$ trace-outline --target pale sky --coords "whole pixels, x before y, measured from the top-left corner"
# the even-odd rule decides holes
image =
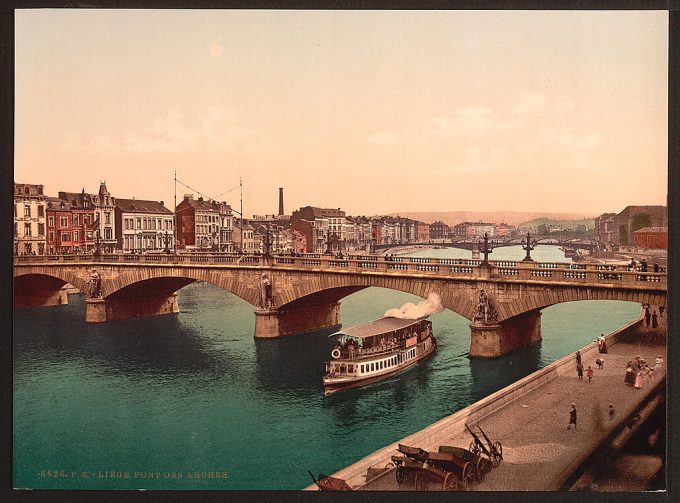
[[[174,176],[212,198],[236,186],[243,177],[245,216],[278,212],[278,187],[284,187],[286,214],[303,205],[340,207],[353,215],[413,211],[487,210],[616,213],[629,204],[665,204],[667,192],[668,13],[664,11],[387,11],[372,11],[59,10],[43,9],[16,11],[15,181],[44,184],[48,196],[61,190],[97,192],[101,179],[116,197],[162,200],[172,209]],[[237,189],[220,197],[239,209]],[[178,185],[178,202],[187,190]]]

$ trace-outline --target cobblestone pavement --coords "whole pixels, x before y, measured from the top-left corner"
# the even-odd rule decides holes
[[[595,372],[591,383],[584,374],[582,382],[577,377],[575,367],[573,375],[560,376],[519,398],[482,420],[480,424],[492,441],[500,441],[503,447],[503,461],[487,475],[484,481],[475,485],[473,491],[557,490],[563,482],[566,474],[570,474],[615,427],[627,419],[665,374],[665,361],[663,372],[656,372],[653,380],[645,380],[643,389],[637,389],[624,383],[626,363],[639,353],[651,366],[657,354],[666,355],[666,346],[658,343],[646,344],[621,342],[611,346],[607,355],[594,355],[582,362],[586,368],[590,365]],[[393,471],[364,486],[365,490],[414,490],[412,477],[407,478],[401,486],[397,485]],[[419,445],[424,449],[436,451],[439,444],[468,447],[471,439],[468,431],[451,431],[448,439],[435,445]],[[576,404],[578,415],[577,428],[567,429],[571,402]],[[605,359],[604,368],[599,370],[594,360],[599,356]],[[614,407],[614,416],[610,420],[608,410],[610,402]]]

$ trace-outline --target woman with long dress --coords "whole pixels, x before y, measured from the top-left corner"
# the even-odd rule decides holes
[[[644,378],[642,372],[643,371],[638,371],[635,381],[634,387],[637,389],[641,389],[644,385]]]

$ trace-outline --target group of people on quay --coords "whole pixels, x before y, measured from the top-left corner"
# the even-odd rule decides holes
[[[624,382],[630,386],[640,389],[644,387],[645,380],[654,378],[654,372],[662,370],[663,366],[663,358],[659,353],[654,362],[654,366],[650,367],[647,363],[646,360],[639,355],[636,355],[634,359],[629,360],[626,366],[626,371],[624,379]]]
[[[659,317],[663,317],[663,315],[665,308],[664,306],[659,306],[659,312],[658,316],[655,308],[650,315],[650,308],[649,304],[642,304],[645,311],[644,317],[645,319],[645,324],[648,329],[651,324],[651,328],[658,328],[659,325],[658,320]]]

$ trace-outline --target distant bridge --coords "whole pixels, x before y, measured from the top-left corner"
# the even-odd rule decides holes
[[[473,250],[478,249],[481,244],[480,240],[461,239],[443,241],[415,242],[396,244],[387,244],[375,245],[374,249],[377,251],[383,251],[396,248],[411,247],[439,247],[456,248],[468,250]],[[585,249],[592,253],[597,249],[597,243],[593,240],[571,239],[571,240],[547,238],[537,239],[537,245],[550,245],[564,247]],[[492,240],[491,244],[496,248],[522,245],[522,238]]]
[[[311,254],[300,257],[276,257],[196,254],[191,255],[102,255],[97,260],[83,256],[38,256],[14,257],[14,307],[49,305],[60,302],[58,291],[67,283],[86,293],[93,267],[102,278],[101,297],[87,299],[86,322],[102,322],[178,312],[177,290],[195,281],[205,281],[231,292],[256,307],[255,337],[275,337],[334,327],[340,325],[340,299],[371,285],[410,293],[425,298],[431,292],[438,292],[445,307],[472,321],[471,356],[498,356],[540,339],[540,310],[554,304],[582,300],[622,300],[657,306],[666,304],[667,273],[647,273],[612,270],[611,266],[591,264],[491,261],[487,267],[479,260],[412,257],[395,257],[391,260],[370,256],[341,259]],[[494,315],[481,320],[478,316],[482,289],[493,307]],[[262,304],[263,274],[271,284],[271,304]]]

